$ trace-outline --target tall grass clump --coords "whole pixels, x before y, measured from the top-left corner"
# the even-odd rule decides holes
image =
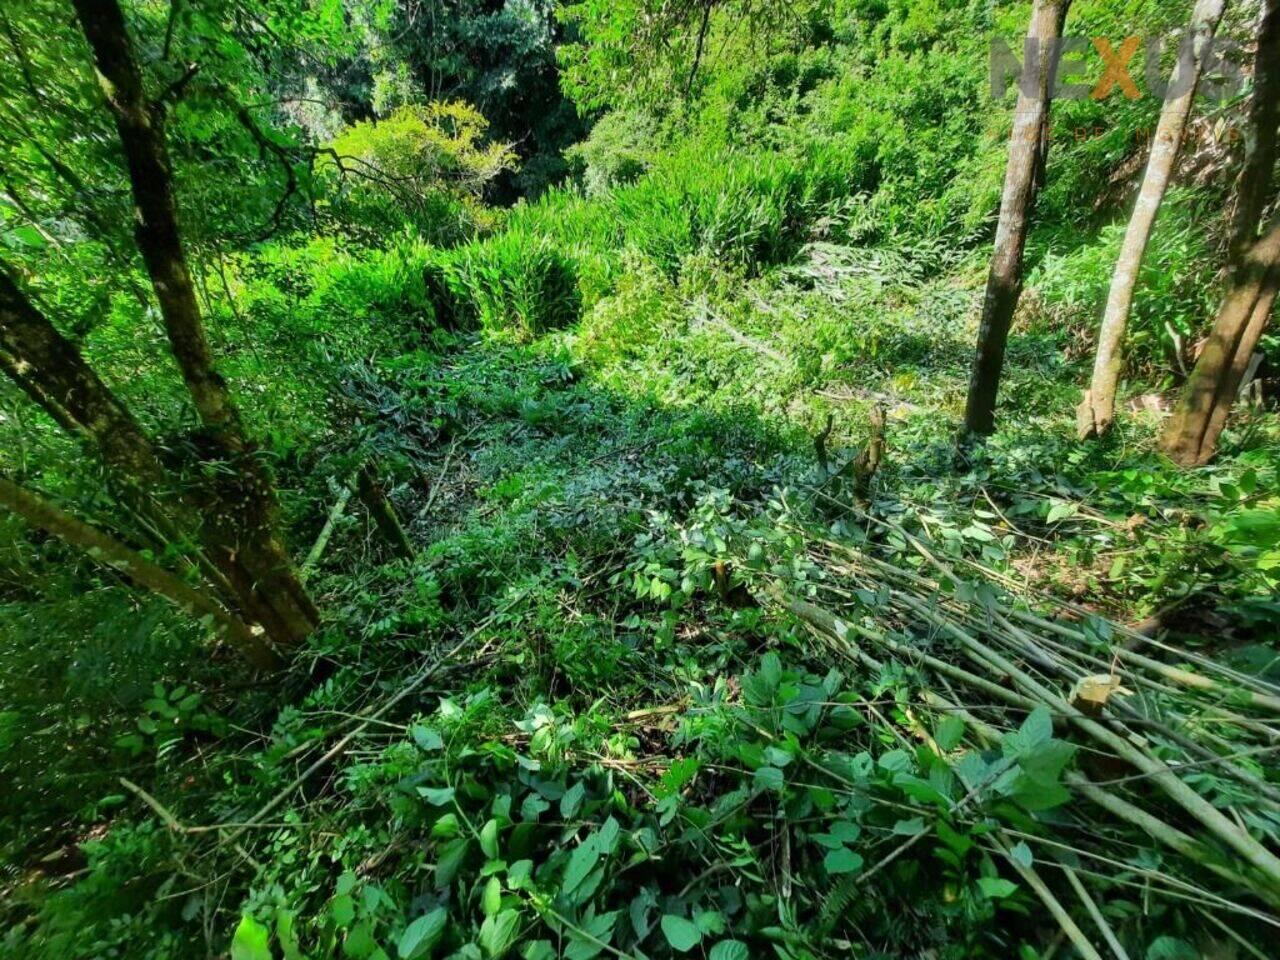
[[[436,301],[437,318],[447,324],[479,328],[486,331],[508,331],[523,340],[569,324],[579,318],[581,298],[575,262],[552,239],[520,230],[509,230],[482,242],[475,242],[446,252],[423,272]]]
[[[653,259],[673,276],[686,256],[702,253],[754,272],[765,266],[788,262],[799,251],[822,207],[845,189],[839,178],[826,176],[827,167],[811,166],[798,158],[736,151],[710,152],[695,144],[673,156],[635,184],[615,191],[609,200],[629,245]]]

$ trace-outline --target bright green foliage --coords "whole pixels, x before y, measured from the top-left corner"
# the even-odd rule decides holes
[[[1070,421],[1156,103],[1112,98],[1061,102],[1004,381],[1001,431],[962,468],[952,458],[1003,169],[1012,102],[988,99],[988,45],[994,34],[1018,44],[1029,5],[974,0],[662,3],[329,0],[307,3],[125,3],[152,96],[201,65],[167,112],[182,227],[216,359],[279,486],[291,553],[300,559],[332,518],[331,540],[308,577],[325,623],[280,680],[249,679],[201,625],[13,517],[0,515],[0,958],[57,960],[85,957],[506,958],[931,956],[944,960],[1041,956],[1056,934],[1018,867],[1037,870],[1092,938],[1095,927],[1059,868],[1074,862],[1132,957],[1180,957],[1220,948],[1203,904],[1254,901],[1208,870],[1183,872],[1149,836],[1107,820],[1111,862],[1090,865],[1067,846],[1097,826],[1069,778],[1085,772],[1141,802],[1151,784],[1100,761],[1056,715],[1009,706],[995,739],[959,713],[932,708],[918,662],[842,659],[769,601],[777,587],[806,598],[838,592],[862,628],[890,632],[914,656],[950,657],[954,638],[900,612],[873,578],[830,573],[843,549],[927,574],[917,543],[961,573],[929,599],[988,625],[998,596],[1038,610],[1070,602],[1089,671],[1116,663],[1116,624],[1170,611],[1170,641],[1276,683],[1280,441],[1273,412],[1242,410],[1214,466],[1180,473],[1153,452],[1157,415],[1140,404],[1104,443],[1077,444]],[[180,476],[209,469],[130,239],[131,210],[114,132],[65,2],[35,0],[3,9],[0,60],[10,83],[0,110],[0,257],[134,413]],[[1177,383],[1216,300],[1225,197],[1235,168],[1233,104],[1196,134],[1197,172],[1167,198],[1141,279],[1130,344],[1130,393],[1141,398]],[[193,579],[188,544],[158,543],[77,444],[0,378],[0,468]],[[1280,835],[1274,804],[1215,762],[1179,771],[1189,785],[1273,848]],[[1183,22],[1190,4],[1075,0],[1069,31],[1118,39]],[[1189,737],[1276,789],[1276,765],[1242,747],[1230,722],[1165,732],[1143,717],[1128,730],[1176,758]],[[416,549],[413,560],[392,555],[345,483],[370,461]],[[840,469],[864,444],[872,406],[887,410],[886,459],[869,488],[868,518],[850,509],[858,488]],[[281,796],[263,822],[239,833],[171,831],[123,775],[186,827],[241,823]],[[359,723],[460,644],[452,660],[363,728]],[[1162,873],[1205,889],[1204,903],[1163,895]],[[1248,938],[1266,935],[1251,917],[1222,914]],[[831,473],[816,465],[814,437],[824,432]]]
[[[443,308],[449,321],[496,331],[509,330],[524,338],[566,325],[578,317],[580,298],[574,264],[549,240],[509,229],[491,240],[465,246],[449,252],[438,261],[442,285],[447,292]]]
[[[476,109],[456,100],[399,108],[376,122],[360,121],[343,130],[333,140],[319,170],[333,185],[343,218],[360,223],[363,229],[396,229],[406,213],[425,236],[439,242],[449,242],[492,223],[479,199],[487,185],[516,164],[511,146],[487,140],[487,120]]]

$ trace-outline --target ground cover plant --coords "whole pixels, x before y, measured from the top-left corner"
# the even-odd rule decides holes
[[[1280,22],[1277,3],[930,0],[459,2],[451,0],[35,0],[0,13],[0,775],[0,958],[660,958],[1268,957],[1280,920],[1280,442],[1271,311],[1280,277],[1275,178]],[[1043,76],[992,94],[992,41],[1018,52],[1029,28],[1084,39],[1060,69],[1100,95],[1069,98]]]

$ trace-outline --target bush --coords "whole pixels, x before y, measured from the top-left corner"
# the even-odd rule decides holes
[[[579,317],[581,301],[575,264],[550,239],[511,229],[487,241],[475,242],[443,254],[428,271],[437,297],[447,288],[448,296],[436,305],[441,322],[476,326],[489,331],[507,330],[522,340],[571,323]]]
[[[480,112],[465,103],[453,101],[401,107],[377,123],[361,120],[344,129],[332,142],[333,158],[322,158],[321,174],[331,183],[335,209],[342,224],[375,242],[384,230],[400,228],[406,216],[429,238],[437,242],[454,242],[478,228],[493,226],[493,217],[479,201],[484,189],[500,175],[515,168],[515,154],[509,144],[486,142],[488,123]]]
[[[1207,215],[1187,189],[1174,189],[1167,197],[1142,263],[1124,347],[1130,369],[1147,375],[1177,371],[1179,343],[1185,348],[1211,320],[1215,304],[1214,276],[1217,258],[1204,228]],[[1047,317],[1055,330],[1074,329],[1085,344],[1094,341],[1127,223],[1121,219],[1084,240],[1075,231],[1064,230],[1037,239],[1044,256],[1029,278],[1029,286],[1036,290],[1047,308]],[[1053,250],[1068,243],[1075,244],[1062,253]]]
[[[824,203],[836,197],[838,188],[822,165],[810,166],[802,159],[740,152],[709,152],[694,143],[633,186],[616,191],[610,201],[629,244],[651,257],[673,276],[686,256],[703,253],[754,272],[762,266],[788,262],[798,251]]]
[[[633,182],[652,166],[656,156],[657,122],[645,114],[616,111],[607,114],[597,122],[587,139],[566,151],[565,155],[589,196],[601,195],[615,187]]]

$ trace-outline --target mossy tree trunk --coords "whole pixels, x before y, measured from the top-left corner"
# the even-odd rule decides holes
[[[1028,48],[1038,54],[1036,90],[1020,90],[1016,106],[993,255],[984,296],[977,346],[969,384],[964,426],[966,435],[987,435],[994,431],[996,402],[1010,326],[1021,293],[1024,253],[1030,214],[1033,208],[1048,148],[1049,122],[1058,46],[1070,0],[1035,0],[1028,35]]]
[[[1164,102],[1153,138],[1146,169],[1115,267],[1099,332],[1091,383],[1077,409],[1077,430],[1080,440],[1105,434],[1114,420],[1116,395],[1123,366],[1122,346],[1145,250],[1151,237],[1158,212],[1170,182],[1206,60],[1225,6],[1224,0],[1199,0],[1193,11],[1187,44],[1169,89],[1177,93]]]
[[[415,551],[394,507],[386,495],[372,464],[365,464],[356,473],[356,490],[361,501],[372,518],[380,534],[399,558],[413,560]]]
[[[56,423],[100,458],[115,496],[168,544],[191,543],[191,558],[206,579],[245,620],[262,625],[273,642],[284,645],[297,639],[293,633],[281,630],[263,593],[234,550],[228,550],[226,532],[219,529],[206,490],[192,490],[166,468],[160,455],[133,416],[88,363],[74,343],[65,338],[35,306],[0,263],[0,368]]]

